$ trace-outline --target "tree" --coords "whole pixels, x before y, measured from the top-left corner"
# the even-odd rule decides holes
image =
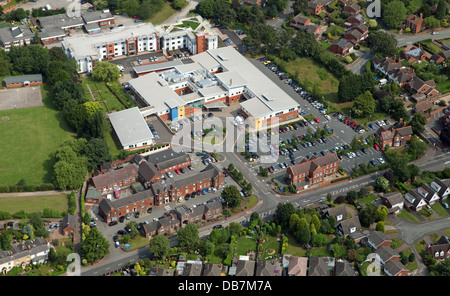
[[[383,205],[383,206],[378,207],[377,209],[378,221],[384,221],[386,219],[389,212],[386,206]]]
[[[275,211],[274,216],[278,224],[282,225],[283,228],[289,225],[290,219],[291,219],[291,215],[295,213],[295,207],[289,202],[285,202],[287,203],[279,203]]]
[[[120,71],[118,67],[114,64],[107,62],[100,61],[96,61],[94,64],[94,69],[92,73],[92,77],[94,80],[106,82],[110,82],[117,81],[120,76]]]
[[[393,29],[400,28],[405,18],[407,11],[407,10],[403,2],[396,0],[394,0],[383,7],[382,18],[384,22],[388,27]]]
[[[90,171],[96,167],[101,164],[110,162],[112,159],[109,147],[104,139],[94,138],[89,140],[84,148],[82,152],[87,158],[88,162],[88,170]]]
[[[355,100],[352,109],[352,116],[355,117],[365,117],[369,115],[369,114],[373,114],[375,110],[375,101],[370,91],[367,91],[355,98]]]
[[[382,176],[380,176],[376,178],[376,186],[377,190],[381,192],[385,192],[389,189],[390,185],[389,181],[385,178]]]
[[[448,12],[446,5],[446,1],[442,0],[439,0],[437,4],[436,12],[435,13],[435,17],[439,20],[443,20],[447,14],[447,10]]]
[[[221,196],[228,205],[230,208],[236,207],[240,205],[242,200],[242,197],[238,188],[234,185],[227,185],[223,190],[221,194]]]
[[[63,109],[65,103],[72,99],[73,100],[80,104],[87,101],[84,96],[84,91],[82,85],[71,80],[71,79],[67,79],[62,81],[57,81],[54,85],[52,89],[52,100],[55,105],[59,111]]]
[[[196,225],[192,224],[188,224],[187,226],[182,228],[178,230],[177,234],[177,238],[180,246],[182,247],[186,247],[192,248],[197,245],[200,241],[198,228]]]
[[[411,160],[415,160],[421,157],[425,154],[428,149],[428,145],[416,135],[413,135],[410,140],[408,144],[408,156],[409,154]]]
[[[86,143],[85,139],[76,140],[72,139],[71,140],[63,142],[54,154],[55,165],[54,166],[54,183],[56,187],[63,190],[70,189],[75,189],[81,186],[84,182],[87,170],[87,161],[86,157],[81,155],[81,151]]]
[[[170,248],[170,244],[169,240],[165,235],[160,234],[153,236],[150,241],[150,245],[149,252],[152,255],[156,258],[161,259],[165,259],[165,258],[169,252]]]
[[[81,246],[81,250],[82,258],[89,262],[95,262],[102,258],[108,254],[109,254],[109,243],[97,228],[92,228],[90,231],[82,241]]]
[[[414,133],[421,133],[425,130],[425,126],[427,122],[427,120],[425,116],[422,113],[418,112],[419,113],[415,113],[408,125],[411,125],[412,128]]]
[[[424,18],[423,22],[425,27],[429,28],[431,29],[440,27],[440,21],[434,17],[432,16],[431,16]]]
[[[397,51],[397,41],[394,35],[384,31],[379,30],[370,33],[367,42],[368,46],[373,54],[384,57],[386,56],[390,56],[394,55]]]

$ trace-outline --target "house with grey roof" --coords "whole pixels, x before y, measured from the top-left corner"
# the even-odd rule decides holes
[[[30,44],[35,34],[25,25],[16,26],[8,27],[0,29],[0,45],[4,50],[8,51],[11,46],[25,46]]]
[[[327,219],[332,216],[334,217],[337,223],[344,220],[348,218],[349,216],[346,205],[342,205],[335,207],[326,209],[324,212],[324,217]]]
[[[281,276],[281,272],[282,272],[281,264],[278,260],[274,259],[276,260],[258,260],[256,263],[255,276]]]
[[[5,274],[9,271],[14,267],[19,266],[24,267],[30,264],[42,264],[46,262],[48,258],[48,254],[50,250],[50,245],[43,237],[37,237],[32,240],[27,240],[22,243],[13,246],[10,250],[4,251],[0,251],[0,270],[1,274]]]
[[[233,264],[235,268],[235,273],[233,273],[233,275],[238,276],[254,276],[255,272],[255,270],[256,262],[251,260],[244,260],[240,259],[236,262],[238,263]]]
[[[413,210],[418,211],[422,209],[427,204],[423,197],[413,189],[411,189],[405,194],[404,199],[405,197],[405,205],[412,209]]]
[[[450,193],[450,179],[445,180],[441,180],[437,178],[436,178],[431,182],[430,186],[437,192],[438,196],[442,199],[446,199]]]
[[[383,269],[384,273],[388,276],[406,276],[409,274],[409,270],[398,260],[391,260],[384,265]]]
[[[340,259],[335,262],[334,276],[357,276],[357,274],[351,263],[346,260],[342,260]]]
[[[350,236],[357,236],[354,238],[361,238],[363,237],[362,233],[362,229],[358,216],[354,216],[354,217],[344,220],[343,220],[336,224],[336,227],[337,233],[345,237]]]
[[[380,257],[380,261],[382,265],[383,265],[392,260],[396,260],[399,261],[400,259],[400,255],[393,249],[389,246],[381,246],[376,252]]]
[[[397,214],[403,209],[404,205],[404,200],[403,195],[399,192],[390,192],[382,195],[381,198],[383,202],[386,206],[388,208],[389,214]]]
[[[309,263],[308,268],[308,276],[329,276],[333,275],[333,271],[335,266],[335,262],[334,258],[330,257],[325,257],[313,256],[309,258],[308,263]]]
[[[13,76],[5,77],[3,81],[4,85],[8,88],[13,87],[32,86],[37,85],[41,85],[43,82],[43,78],[41,74],[27,74],[29,75],[25,75]]]
[[[305,276],[307,275],[308,267],[308,258],[306,257],[301,257],[289,255],[288,264],[286,268],[287,268],[287,275],[290,276]]]
[[[390,247],[392,240],[386,236],[387,235],[380,231],[372,231],[368,236],[368,243],[370,247],[374,250],[378,250],[380,248],[385,246]]]
[[[221,276],[224,274],[226,275],[228,272],[228,266],[224,265],[225,264],[211,263],[204,263],[203,272],[202,276]]]

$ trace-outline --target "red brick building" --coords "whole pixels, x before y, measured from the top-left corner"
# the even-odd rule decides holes
[[[321,184],[325,184],[332,180],[326,181],[325,177],[338,172],[339,160],[335,153],[331,153],[321,157],[312,156],[309,160],[303,159],[299,164],[289,167],[286,174],[290,184],[296,186],[298,191],[299,190],[311,185]]]
[[[125,187],[129,186],[136,181],[136,178],[138,174],[138,166],[134,164],[129,164],[122,168],[106,172],[102,174],[90,178],[89,182],[96,190],[101,191],[108,191],[113,190],[114,187]]]
[[[407,15],[403,23],[403,29],[410,28],[411,32],[412,33],[416,34],[420,32],[422,30],[424,21],[422,17],[422,14],[419,15],[421,16],[411,15]]]
[[[413,134],[412,127],[410,126],[405,126],[401,119],[398,123],[392,126],[388,129],[384,128],[385,127],[380,127],[374,135],[375,139],[379,142],[380,146],[383,148],[387,145],[394,148],[397,147],[404,147],[411,138]]]

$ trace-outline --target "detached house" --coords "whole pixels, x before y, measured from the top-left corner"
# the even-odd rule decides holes
[[[400,255],[394,250],[389,246],[383,246],[378,249],[377,249],[376,253],[379,255],[381,264],[384,265],[388,262],[392,260],[396,260],[399,261],[400,259]]]
[[[292,166],[287,169],[287,177],[292,185],[296,186],[297,190],[301,190],[307,188],[312,185],[321,184],[325,184],[331,181],[331,180],[326,181],[326,177],[331,175],[337,173],[338,169],[339,160],[335,153],[331,153],[320,157],[312,156],[309,160],[303,159],[299,164]]]
[[[335,220],[337,224],[338,223],[348,218],[348,215],[347,208],[345,205],[341,205],[336,207],[327,209],[324,213],[324,218],[326,219],[328,219],[332,216]]]
[[[387,129],[382,126],[377,131],[374,135],[375,139],[379,142],[381,147],[383,148],[387,145],[394,148],[399,147],[404,147],[411,138],[413,134],[412,126],[404,126],[403,120],[401,120],[396,124]]]
[[[387,76],[394,71],[394,70],[402,67],[402,64],[394,58],[389,58],[387,57],[383,59],[381,59],[375,56],[371,59],[374,68],[376,72],[379,72],[386,76]]]
[[[430,80],[425,82],[421,79],[418,77],[414,77],[405,85],[405,89],[412,93],[413,94],[423,94],[428,98],[436,96],[440,94],[440,92],[435,88],[436,86],[434,80]]]
[[[343,56],[346,56],[354,46],[354,44],[345,39],[340,39],[336,41],[330,46],[329,50],[335,54]]]
[[[438,53],[433,54],[430,60],[430,62],[434,63],[439,64],[443,62],[448,58],[450,58],[450,49],[446,50],[444,50]]]
[[[449,180],[440,180],[437,178],[435,178],[433,182],[430,184],[431,188],[437,192],[438,196],[442,199],[446,199],[450,193],[450,184]]]
[[[414,190],[412,189],[410,189],[405,195],[406,205],[411,209],[417,211],[421,210],[427,204],[426,202],[421,195]]]
[[[401,193],[397,192],[388,192],[390,193],[386,193],[382,196],[382,200],[386,207],[387,207],[390,214],[398,214],[404,207],[404,198]]]
[[[353,2],[349,4],[344,7],[344,11],[347,12],[354,14],[358,14],[361,11],[360,6]]]
[[[450,258],[450,242],[447,236],[443,236],[435,243],[427,246],[425,252],[430,255],[439,262],[441,262],[445,260]]]
[[[409,271],[400,261],[396,260],[392,260],[390,261],[384,265],[384,273],[389,276],[407,276],[409,273]]]
[[[362,231],[362,228],[358,217],[354,215],[354,217],[344,220],[338,223],[336,223],[336,229],[338,234],[345,237],[349,237],[353,239],[355,242],[359,242],[364,236],[361,231]]]
[[[410,28],[411,32],[412,33],[416,34],[422,30],[424,21],[422,17],[422,14],[419,15],[421,16],[411,15],[407,15],[403,23],[403,29]]]
[[[438,195],[431,187],[426,184],[422,184],[419,188],[416,189],[418,193],[422,196],[427,203],[427,204],[431,205],[434,204],[440,200],[438,199],[440,199]]]
[[[420,46],[418,47],[412,44],[405,46],[405,49],[400,52],[400,57],[404,60],[410,63],[414,63],[418,61],[425,60],[431,58],[431,55],[422,49]]]
[[[383,232],[379,231],[375,231],[371,232],[367,238],[368,238],[368,243],[371,248],[376,251],[383,247],[390,247],[391,245],[392,240],[387,237]]]

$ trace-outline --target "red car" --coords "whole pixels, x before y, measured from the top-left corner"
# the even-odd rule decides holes
[[[349,126],[353,128],[358,125],[357,124],[357,123],[354,122]]]
[[[182,172],[178,169],[176,169],[175,171],[179,176],[181,173]]]
[[[268,167],[269,172],[272,173],[274,172],[272,168],[273,167]]]
[[[320,123],[320,120],[317,118],[314,119],[316,123]]]
[[[119,197],[119,190],[116,189],[114,192],[115,198],[118,199]]]
[[[347,118],[344,122],[344,124],[347,124],[352,121],[348,119]]]
[[[376,144],[374,144],[374,149],[378,151],[380,150],[380,147]]]

